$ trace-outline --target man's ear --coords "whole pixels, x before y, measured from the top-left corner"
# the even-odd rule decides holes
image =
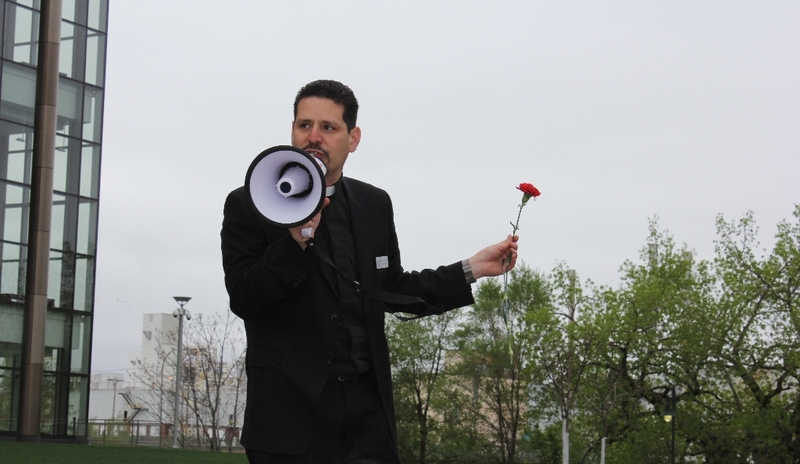
[[[355,152],[360,142],[361,136],[361,132],[360,127],[356,126],[351,130],[349,134],[350,140],[349,152]]]

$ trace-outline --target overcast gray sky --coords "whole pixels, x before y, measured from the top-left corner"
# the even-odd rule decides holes
[[[384,188],[392,195],[403,260],[408,270],[458,261],[509,234],[521,196],[514,186],[527,181],[539,187],[543,195],[523,210],[519,256],[528,265],[546,272],[561,260],[598,284],[617,285],[619,266],[645,246],[651,217],[704,260],[713,258],[716,215],[735,220],[754,210],[765,248],[770,246],[777,222],[789,218],[800,197],[800,3],[795,1],[566,1],[305,1],[113,0],[110,7],[93,358],[93,371],[125,369],[128,351],[140,348],[142,314],[173,311],[175,294],[193,297],[186,307],[195,313],[224,312],[228,307],[220,259],[219,233],[225,194],[242,184],[249,162],[265,148],[289,142],[293,97],[303,84],[323,77],[349,84],[359,98],[362,143],[349,159],[344,173]]]

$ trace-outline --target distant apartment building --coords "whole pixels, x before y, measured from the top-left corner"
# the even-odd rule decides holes
[[[177,346],[176,339],[179,321],[171,314],[157,314],[143,314],[142,320],[141,345],[139,350],[129,352],[126,372],[94,372],[91,377],[91,388],[92,392],[89,411],[89,420],[104,419],[119,419],[136,415],[139,420],[162,420],[165,415],[162,406],[161,411],[152,411],[144,407],[139,408],[149,410],[142,412],[137,410],[137,405],[125,409],[125,404],[121,403],[122,409],[115,408],[116,400],[120,400],[119,395],[125,392],[138,392],[136,396],[141,397],[142,393],[154,389],[174,392],[173,382],[175,371],[176,350]]]
[[[128,353],[127,385],[133,388],[142,388],[146,386],[142,384],[143,374],[143,367],[150,366],[158,371],[162,381],[166,377],[171,378],[174,372],[177,344],[178,319],[171,314],[144,314],[143,319],[141,345],[141,350],[133,351]],[[167,368],[167,364],[171,364],[171,368]]]

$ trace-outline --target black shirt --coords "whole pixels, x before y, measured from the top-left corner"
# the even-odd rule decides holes
[[[317,231],[322,237],[317,236],[316,246],[323,248],[320,252],[327,254],[335,264],[339,272],[328,272],[328,276],[335,276],[338,285],[333,286],[338,299],[335,303],[333,320],[337,323],[336,346],[330,375],[347,375],[368,372],[372,367],[372,359],[361,299],[349,291],[353,281],[358,279],[358,270],[347,195],[340,181],[335,184],[335,193],[330,196],[331,203],[323,210],[320,225]],[[322,262],[321,266],[329,266]]]

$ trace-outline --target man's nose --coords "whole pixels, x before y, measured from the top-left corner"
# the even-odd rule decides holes
[[[313,125],[310,132],[309,137],[309,141],[313,143],[318,143],[322,142],[321,133],[318,126],[317,125]]]

